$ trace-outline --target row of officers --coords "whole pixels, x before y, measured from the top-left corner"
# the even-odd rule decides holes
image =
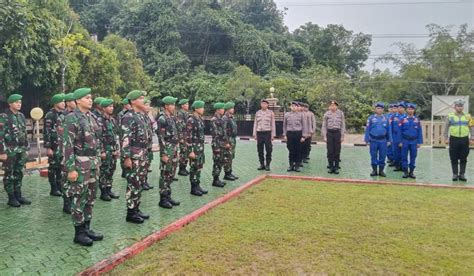
[[[100,198],[106,202],[120,197],[112,191],[112,179],[119,159],[123,177],[127,179],[126,202],[127,207],[126,222],[142,223],[150,216],[140,211],[141,191],[153,188],[148,182],[153,156],[152,147],[154,134],[158,136],[160,152],[160,207],[170,209],[181,204],[171,197],[171,183],[176,180],[175,175],[189,176],[192,195],[201,196],[208,193],[201,186],[201,172],[205,163],[204,146],[204,101],[194,101],[191,106],[186,98],[180,101],[170,96],[162,98],[164,107],[155,119],[148,116],[151,107],[144,91],[132,90],[123,101],[123,108],[115,118],[113,100],[99,97],[92,99],[91,88],[79,88],[74,93],[54,95],[51,100],[53,107],[45,116],[44,141],[49,163],[48,174],[52,196],[63,196],[63,211],[71,214],[75,229],[74,242],[84,245],[92,245],[93,241],[103,240],[103,236],[91,229],[92,211],[98,187],[100,191]],[[385,176],[384,170],[386,161],[398,171],[403,171],[403,178],[414,178],[415,162],[418,149],[423,142],[420,120],[416,115],[416,104],[401,102],[389,105],[389,114],[384,113],[385,106],[382,102],[375,105],[373,114],[367,120],[365,140],[370,146],[372,171],[371,176]],[[20,111],[22,96],[14,93],[8,98],[9,108],[0,115],[0,156],[5,173],[3,180],[8,197],[8,205],[15,207],[31,204],[29,200],[22,195],[21,186],[29,146],[27,140],[25,118]],[[235,157],[237,125],[234,119],[234,102],[214,104],[215,113],[211,120],[213,167],[213,187],[224,187],[225,183],[218,178],[224,169],[224,179],[231,181],[238,179],[232,169],[232,162]],[[307,104],[295,101],[291,103],[291,112],[285,113],[283,124],[283,138],[286,142],[289,153],[289,171],[299,172],[304,163],[308,162],[311,149],[311,141],[316,129],[315,117]],[[469,114],[463,113],[464,101],[459,99],[446,121],[445,138],[448,143],[454,180],[466,181],[465,172],[474,123]],[[345,119],[337,101],[331,101],[323,117],[321,132],[326,143],[329,173],[339,174],[341,145],[344,140]],[[256,113],[253,134],[257,141],[258,156],[260,163],[258,170],[270,170],[272,155],[272,144],[276,134],[274,113],[270,110],[268,101],[262,100],[260,110]],[[180,110],[175,112],[176,104],[180,105]]]

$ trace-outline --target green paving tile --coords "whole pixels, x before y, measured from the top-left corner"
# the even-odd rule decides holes
[[[222,189],[210,187],[211,178],[212,160],[209,145],[206,145],[206,163],[202,181],[204,187],[209,190],[209,195],[202,197],[194,197],[189,194],[189,183],[187,177],[179,177],[180,181],[172,183],[173,196],[182,202],[181,206],[168,211],[158,207],[159,195],[157,188],[143,193],[141,209],[152,217],[142,225],[125,223],[126,207],[124,197],[126,183],[118,172],[114,178],[114,190],[120,193],[121,199],[110,202],[97,201],[94,210],[93,228],[105,235],[105,241],[95,243],[93,247],[85,248],[72,243],[73,227],[69,216],[62,213],[62,198],[49,197],[49,186],[46,178],[42,178],[35,174],[25,177],[23,193],[33,201],[32,205],[16,209],[6,206],[6,193],[1,189],[0,196],[0,275],[18,274],[24,271],[46,274],[72,275],[128,246],[209,202],[264,173],[256,170],[258,165],[255,142],[242,142],[238,144],[234,170],[241,178]],[[375,179],[368,176],[371,170],[368,149],[361,147],[344,147],[342,153],[341,175],[335,176],[327,173],[325,154],[325,146],[313,146],[310,164],[305,166],[300,173],[291,173],[295,175],[301,175],[361,179]],[[423,148],[419,154],[417,173],[419,182],[450,184],[450,164],[447,150]],[[274,143],[274,160],[272,164],[272,174],[286,174],[287,162],[287,151],[284,144]],[[149,182],[158,187],[158,156],[156,156]],[[400,173],[393,172],[389,168],[387,180],[403,181]],[[469,160],[467,176],[474,180],[473,154]],[[463,185],[474,185],[473,180]]]

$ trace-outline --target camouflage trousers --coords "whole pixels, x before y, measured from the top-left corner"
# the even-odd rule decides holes
[[[235,157],[235,152],[236,144],[235,137],[232,142],[231,140],[231,148],[229,149],[225,149],[224,154],[224,159],[225,161],[223,165],[224,169],[225,172],[227,173],[232,171],[232,168],[233,160]]]
[[[21,188],[23,176],[23,169],[25,166],[27,159],[27,155],[26,150],[25,152],[17,153],[13,152],[7,154],[7,160],[3,162],[4,177],[3,178],[4,188],[7,193],[12,193],[16,190],[22,189]]]
[[[203,168],[205,161],[205,156],[204,152],[194,152],[196,156],[196,158],[194,159],[190,159],[190,182],[200,182],[201,172]]]
[[[143,183],[143,184],[148,183],[148,177],[150,172],[149,172],[152,162],[154,158],[153,153],[150,148],[150,153],[148,155],[146,162],[146,172],[145,179]]]
[[[116,165],[117,161],[116,156],[113,155],[113,151],[107,151],[106,153],[106,157],[102,162],[101,167],[100,165],[99,184],[99,188],[102,189],[112,187],[113,180],[113,176],[116,169]]]
[[[228,153],[231,150],[221,147],[213,147],[213,167],[212,176],[214,177],[218,177],[222,171],[222,167],[227,168],[225,167],[229,167],[228,163],[232,161],[232,155]]]
[[[189,160],[189,153],[190,153],[188,145],[187,146],[186,142],[180,142],[179,145],[179,168],[186,168],[188,164]]]
[[[171,192],[171,184],[176,173],[178,162],[178,158],[177,145],[167,145],[166,152],[169,159],[166,163],[160,160],[160,180],[159,182],[160,194],[165,194]]]
[[[79,175],[76,181],[68,183],[67,195],[71,200],[71,213],[73,224],[76,226],[82,225],[85,221],[90,221],[92,218],[92,210],[95,203],[97,188],[97,175],[98,171],[97,169],[100,163],[97,159],[86,157],[77,157],[79,162],[76,161],[76,168],[81,168],[77,171]]]
[[[140,205],[141,199],[142,186],[145,180],[147,172],[147,165],[146,167],[147,160],[142,160],[132,159],[132,168],[126,170],[127,182],[126,197],[127,209],[135,209]]]
[[[57,185],[59,189],[60,185],[61,186],[63,174],[62,176],[62,167],[61,162],[63,158],[62,154],[54,153],[52,157],[48,157],[48,165],[49,163],[48,170],[48,179],[50,184],[53,185]]]

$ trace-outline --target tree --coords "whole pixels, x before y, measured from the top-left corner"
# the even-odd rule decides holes
[[[246,107],[246,114],[250,114],[251,105],[255,100],[258,95],[263,93],[263,88],[261,84],[261,80],[259,76],[252,73],[252,71],[246,66],[238,66],[232,74],[230,79],[227,81],[226,86],[228,94],[227,95],[227,99],[234,99],[241,102],[244,102]]]

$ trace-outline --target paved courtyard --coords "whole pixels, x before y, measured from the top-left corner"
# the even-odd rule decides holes
[[[257,176],[265,173],[256,170],[258,164],[255,141],[242,141],[238,143],[234,171],[241,178],[237,181],[231,182],[223,189],[210,187],[211,180],[212,158],[209,145],[206,145],[206,163],[202,181],[204,187],[209,189],[209,194],[200,198],[189,195],[189,180],[185,177],[179,177],[179,181],[172,184],[173,195],[182,202],[181,206],[168,211],[158,207],[159,194],[157,188],[143,193],[141,210],[152,215],[150,219],[140,226],[125,222],[126,207],[124,197],[126,181],[117,172],[114,178],[114,190],[120,193],[120,199],[110,202],[96,201],[92,224],[93,228],[105,235],[104,241],[94,243],[92,247],[85,248],[72,243],[73,229],[70,216],[62,213],[62,198],[49,197],[49,185],[46,178],[41,178],[38,173],[24,177],[23,194],[33,201],[32,205],[19,208],[11,208],[6,205],[7,197],[2,188],[0,194],[0,275],[7,275],[24,273],[31,274],[52,274],[69,275],[79,272],[130,245],[235,188],[244,184]],[[326,168],[325,149],[323,145],[313,146],[310,164],[306,164],[301,173],[291,173],[309,176],[315,176],[360,179],[378,179],[370,177],[370,159],[367,147],[343,147],[342,155],[341,174],[336,176],[328,174]],[[469,159],[467,175],[469,183],[452,183],[447,149],[422,148],[419,153],[416,181],[420,183],[450,184],[457,185],[474,185],[474,154]],[[274,147],[274,158],[271,174],[287,174],[287,151],[285,145],[277,142]],[[153,185],[158,186],[158,156],[156,156],[150,181]],[[402,179],[400,173],[394,173],[390,167],[387,171],[388,178],[381,180],[412,181]]]

